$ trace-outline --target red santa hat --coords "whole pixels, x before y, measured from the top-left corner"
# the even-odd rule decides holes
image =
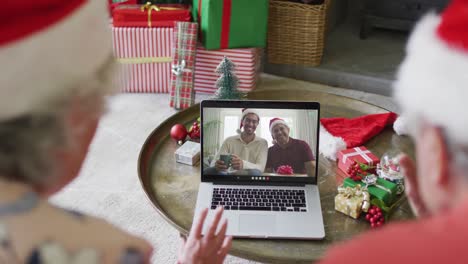
[[[108,21],[107,1],[63,0],[37,0],[33,1],[3,1],[0,10],[1,23],[0,30],[0,120],[6,120],[26,113],[60,93],[64,93],[67,89],[76,88],[77,84],[97,71],[110,57],[112,53],[111,36]],[[85,90],[89,87],[79,87]]]
[[[397,117],[395,113],[390,112],[388,113],[366,115],[354,118],[321,118],[320,121],[321,125],[320,130],[319,151],[326,157],[335,160],[338,152],[344,149],[360,146],[376,135],[380,133],[386,126],[394,123]]]
[[[246,115],[249,114],[255,114],[258,118],[260,122],[260,116],[256,110],[255,109],[247,108],[243,108],[242,110],[242,114],[241,116],[239,128],[236,132],[239,134],[241,133],[243,125],[243,121]]]
[[[279,124],[281,124],[289,128],[289,127],[283,119],[279,118],[273,118],[270,120],[269,127],[270,133],[272,133],[273,127]]]
[[[468,118],[464,111],[468,94],[468,0],[455,0],[439,15],[432,13],[427,14],[415,27],[406,47],[406,56],[398,71],[394,89],[394,97],[400,104],[403,116],[407,126],[408,132],[411,132],[410,126],[414,126],[419,117],[424,117],[433,124],[443,127],[448,137],[461,144],[468,144]]]

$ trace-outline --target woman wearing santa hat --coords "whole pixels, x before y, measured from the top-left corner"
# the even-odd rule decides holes
[[[291,166],[293,174],[305,174],[308,176],[315,176],[315,159],[308,143],[302,140],[296,139],[289,136],[290,128],[284,120],[280,118],[274,118],[270,120],[269,128],[275,144],[268,149],[268,155],[266,167],[266,172],[278,173],[278,169],[282,166]]]
[[[85,158],[102,112],[105,107],[104,97],[112,91],[111,78],[114,61],[112,55],[111,36],[109,31],[106,1],[64,0],[37,0],[33,1],[3,1],[0,10],[0,65],[1,70],[0,79],[0,263],[74,263],[78,264],[113,263],[149,263],[152,250],[148,243],[96,218],[52,206],[48,201],[49,196],[60,190],[77,176]],[[226,223],[219,224],[223,209],[219,209],[211,226],[212,233],[205,237],[201,237],[201,229],[207,214],[206,210],[198,217],[187,240],[182,248],[179,258],[179,263],[221,263],[229,250],[231,239],[225,236]]]

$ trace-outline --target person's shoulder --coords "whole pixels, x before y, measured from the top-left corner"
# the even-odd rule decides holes
[[[42,263],[47,254],[57,254],[65,256],[75,252],[89,256],[91,263],[128,263],[121,260],[130,259],[137,259],[142,261],[129,263],[147,263],[151,255],[152,249],[151,245],[144,240],[134,236],[101,219],[86,215],[77,211],[67,210],[52,205],[42,200],[39,205],[29,214],[15,216],[11,221],[6,221],[9,230],[10,238],[13,244],[17,241],[22,244],[16,246],[24,249],[24,255],[19,256],[26,263]],[[93,258],[97,258],[97,262],[92,262]]]
[[[238,140],[240,140],[240,136],[238,135],[232,135],[234,136],[230,136],[225,139],[224,142],[230,142]]]
[[[455,242],[460,239],[464,239],[468,232],[467,231],[461,232],[462,229],[447,226],[448,219],[443,216],[434,219],[429,219],[412,221],[400,223],[392,223],[388,226],[384,226],[381,230],[372,230],[350,241],[339,244],[328,251],[321,263],[367,263],[379,258],[379,263],[397,263],[408,260],[408,256],[418,256],[418,263],[429,262],[438,263],[442,260],[447,260],[456,255],[459,247],[464,247]],[[365,252],[367,262],[362,260],[363,252]],[[429,252],[438,252],[435,254],[429,254]],[[468,251],[464,256],[468,257]],[[446,263],[454,263],[450,261]]]

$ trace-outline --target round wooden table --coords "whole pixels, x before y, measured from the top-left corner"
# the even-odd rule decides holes
[[[141,149],[138,167],[140,181],[145,191],[158,213],[181,233],[187,234],[192,222],[200,177],[200,170],[199,165],[193,166],[186,165],[175,162],[174,153],[178,146],[169,136],[169,131],[175,123],[190,124],[199,116],[199,106],[196,105],[174,115],[158,126],[149,136]],[[336,163],[320,156],[319,161],[319,173],[318,178],[325,229],[326,239],[319,241],[243,239],[235,239],[230,254],[248,259],[272,263],[310,263],[321,258],[328,247],[339,241],[347,240],[360,233],[369,229],[369,224],[363,220],[355,220],[334,210],[334,198],[337,193],[337,179],[342,176],[337,168]],[[302,89],[278,89],[273,91],[269,90],[259,90],[252,92],[248,95],[248,99],[285,100],[300,100],[317,101],[321,103],[321,117],[354,117],[366,114],[387,112],[386,109],[361,101],[325,92]],[[379,157],[390,148],[397,148],[414,157],[414,152],[412,143],[409,138],[397,136],[390,127],[364,145]],[[397,221],[413,217],[406,199],[391,216],[390,221]]]

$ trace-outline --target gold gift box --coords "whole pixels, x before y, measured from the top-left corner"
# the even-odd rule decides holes
[[[352,217],[352,218],[357,219],[360,215],[362,211],[367,212],[370,205],[369,194],[366,190],[362,190],[359,185],[354,188],[348,187],[338,187],[339,194],[335,196],[335,210],[345,214]]]

